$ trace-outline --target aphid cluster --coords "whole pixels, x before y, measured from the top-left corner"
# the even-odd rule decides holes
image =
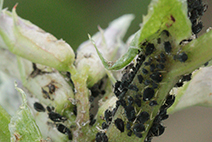
[[[201,21],[201,16],[203,16],[204,12],[207,10],[208,6],[207,4],[203,3],[203,1],[201,0],[187,0],[188,6],[188,17],[189,17],[192,24],[192,32],[195,34],[197,34],[202,30],[203,26],[203,25]]]
[[[45,110],[44,106],[41,103],[37,102],[35,102],[34,105],[33,104],[35,110],[39,112],[45,112],[47,108],[49,119],[54,122],[58,131],[66,135],[67,135],[69,140],[72,140],[72,133],[69,128],[68,129],[65,125],[61,124],[64,123],[67,119],[67,118],[61,115],[60,114],[53,111],[54,109],[54,107],[47,106]]]

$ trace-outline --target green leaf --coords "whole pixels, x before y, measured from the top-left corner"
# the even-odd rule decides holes
[[[3,109],[1,105],[0,108],[0,127],[1,125],[0,130],[0,141],[3,142],[10,142],[10,134],[8,125],[10,122],[10,116],[4,109],[4,107]]]
[[[142,42],[143,42],[153,37],[157,37],[161,31],[166,30],[168,30],[172,36],[175,40],[176,44],[180,44],[178,43],[183,39],[185,39],[191,36],[191,24],[188,18],[187,17],[187,2],[184,0],[152,0],[152,1],[149,7],[148,14],[148,15],[143,17],[143,23],[140,30],[136,33],[134,38],[131,43],[130,46],[129,50],[120,58],[114,63],[113,63],[106,61],[96,47],[95,47],[100,58],[102,62],[106,69],[113,70],[118,70],[124,67],[128,64],[134,59],[137,54],[138,50],[143,50],[139,47]],[[91,40],[94,45],[96,44]]]
[[[34,120],[29,108],[28,108],[27,104],[26,95],[24,92],[24,91],[17,87],[17,84],[15,84],[15,87],[18,92],[22,95],[22,100],[23,102],[19,109],[16,113],[11,119],[11,121],[9,125],[9,128],[11,136],[11,141],[18,141],[18,140],[22,142],[40,142],[42,139],[42,137],[39,129]]]

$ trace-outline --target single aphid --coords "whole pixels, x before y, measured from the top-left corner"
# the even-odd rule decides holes
[[[56,89],[55,85],[50,83],[49,85],[48,83],[49,93],[52,94],[54,93]]]
[[[136,98],[134,101],[137,106],[140,107],[141,107],[141,99],[140,98]]]
[[[117,130],[118,129],[122,132],[124,132],[124,121],[122,119],[118,118],[114,121],[116,128],[117,126]]]
[[[153,73],[150,75],[150,77],[151,79],[158,83],[162,81],[163,77],[162,74],[157,71]]]
[[[138,123],[134,125],[133,130],[134,134],[136,132],[140,132],[145,131],[145,126],[143,124],[139,123]]]
[[[153,90],[155,89],[149,87],[145,89],[143,93],[143,100],[146,101],[147,101],[153,98],[154,96],[155,91]]]
[[[142,124],[143,124],[150,119],[150,116],[148,112],[144,111],[142,112],[138,115],[137,120]]]
[[[164,48],[166,53],[170,53],[172,49],[171,44],[168,40],[167,42],[164,42]]]
[[[134,133],[138,138],[142,138],[142,133],[138,132],[134,132]]]
[[[94,119],[94,115],[92,114],[90,114],[90,121],[89,125],[92,126],[93,126],[93,125],[96,121],[96,119]]]
[[[166,67],[162,64],[157,64],[157,68],[161,70],[162,70]]]
[[[144,82],[144,83],[146,86],[150,84],[152,82],[150,80],[146,79]]]
[[[41,103],[37,102],[35,102],[34,105],[34,109],[39,112],[45,112],[45,109]]]
[[[77,115],[77,106],[75,104],[73,107],[73,112],[76,117]]]
[[[143,74],[148,74],[148,69],[147,71],[144,67],[142,70]]]
[[[67,134],[72,132],[67,128],[67,127],[62,124],[57,124],[56,126],[58,131],[64,134]]]
[[[137,86],[136,85],[130,84],[128,87],[129,90],[132,90],[138,92],[139,90]]]
[[[110,126],[105,122],[103,122],[102,125],[102,129],[106,129]]]
[[[120,105],[124,107],[126,107],[126,105],[127,105],[125,100],[121,99],[120,99],[116,101],[116,105],[119,106]]]
[[[130,122],[127,122],[126,127],[127,130],[130,130],[131,129],[131,125]]]
[[[143,76],[141,75],[137,75],[137,78],[140,84],[143,82]]]
[[[45,99],[49,98],[47,99],[51,99],[51,98],[48,92],[42,88],[41,87],[43,95],[43,96]]]
[[[130,96],[128,96],[127,101],[128,99],[128,104],[131,105],[134,103],[134,99]]]
[[[166,34],[167,38],[168,36],[169,38],[170,34],[167,30],[163,30],[162,33]]]
[[[129,136],[133,135],[132,134],[132,130],[128,130],[130,131],[126,134]]]
[[[111,111],[107,109],[104,114],[104,118],[108,124],[112,119],[112,112]]]
[[[125,107],[125,113],[127,118],[130,122],[134,121],[136,117],[135,114],[135,110],[133,106],[129,105]]]
[[[49,117],[52,121],[57,122],[63,122],[67,120],[67,118],[63,116],[62,116],[59,114],[55,112],[51,111],[49,114]]]
[[[155,64],[150,64],[150,71],[153,72],[154,71],[156,67],[155,68]]]
[[[193,26],[192,27],[192,32],[195,34],[197,34],[202,30],[203,26],[202,22],[199,22],[197,25]]]
[[[165,130],[165,127],[160,124],[153,124],[153,125],[150,130],[154,136],[159,136],[163,134]]]
[[[187,54],[185,52],[181,52],[183,53],[180,53],[174,56],[174,59],[179,60],[181,62],[185,62],[188,58]]]
[[[150,43],[148,43],[146,47],[145,54],[145,55],[149,55],[153,53],[155,48],[154,44]]]
[[[157,101],[154,100],[149,102],[149,106],[153,106],[158,105]]]
[[[107,133],[98,132],[96,135],[96,139],[95,137],[96,142],[108,142],[108,138],[106,134]]]

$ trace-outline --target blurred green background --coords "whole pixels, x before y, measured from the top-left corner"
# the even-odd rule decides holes
[[[150,2],[150,0],[114,0],[52,0],[4,0],[4,8],[8,7],[10,11],[14,5],[18,2],[17,12],[19,16],[30,21],[44,30],[52,34],[58,38],[62,38],[63,39],[72,46],[72,48],[76,50],[79,45],[84,41],[88,40],[87,33],[93,35],[98,31],[97,26],[100,25],[103,29],[106,28],[111,21],[125,14],[131,13],[135,15],[136,17],[131,26],[124,40],[139,29],[139,25],[142,21],[142,15],[147,14],[147,6]]]

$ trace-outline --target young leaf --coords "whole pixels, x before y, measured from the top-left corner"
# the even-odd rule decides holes
[[[27,105],[26,95],[23,90],[17,87],[17,84],[15,84],[15,87],[17,91],[21,94],[22,98],[22,104],[17,112],[11,119],[9,126],[9,128],[11,136],[11,141],[18,141],[27,142],[31,141],[36,142],[40,142],[42,139],[42,137],[39,129],[34,120],[32,115],[31,114],[30,110]]]
[[[10,116],[4,109],[4,107],[3,109],[1,105],[0,108],[0,127],[1,125],[0,130],[0,141],[5,142],[9,142],[10,140],[10,134],[9,130],[8,125],[10,122]]]

